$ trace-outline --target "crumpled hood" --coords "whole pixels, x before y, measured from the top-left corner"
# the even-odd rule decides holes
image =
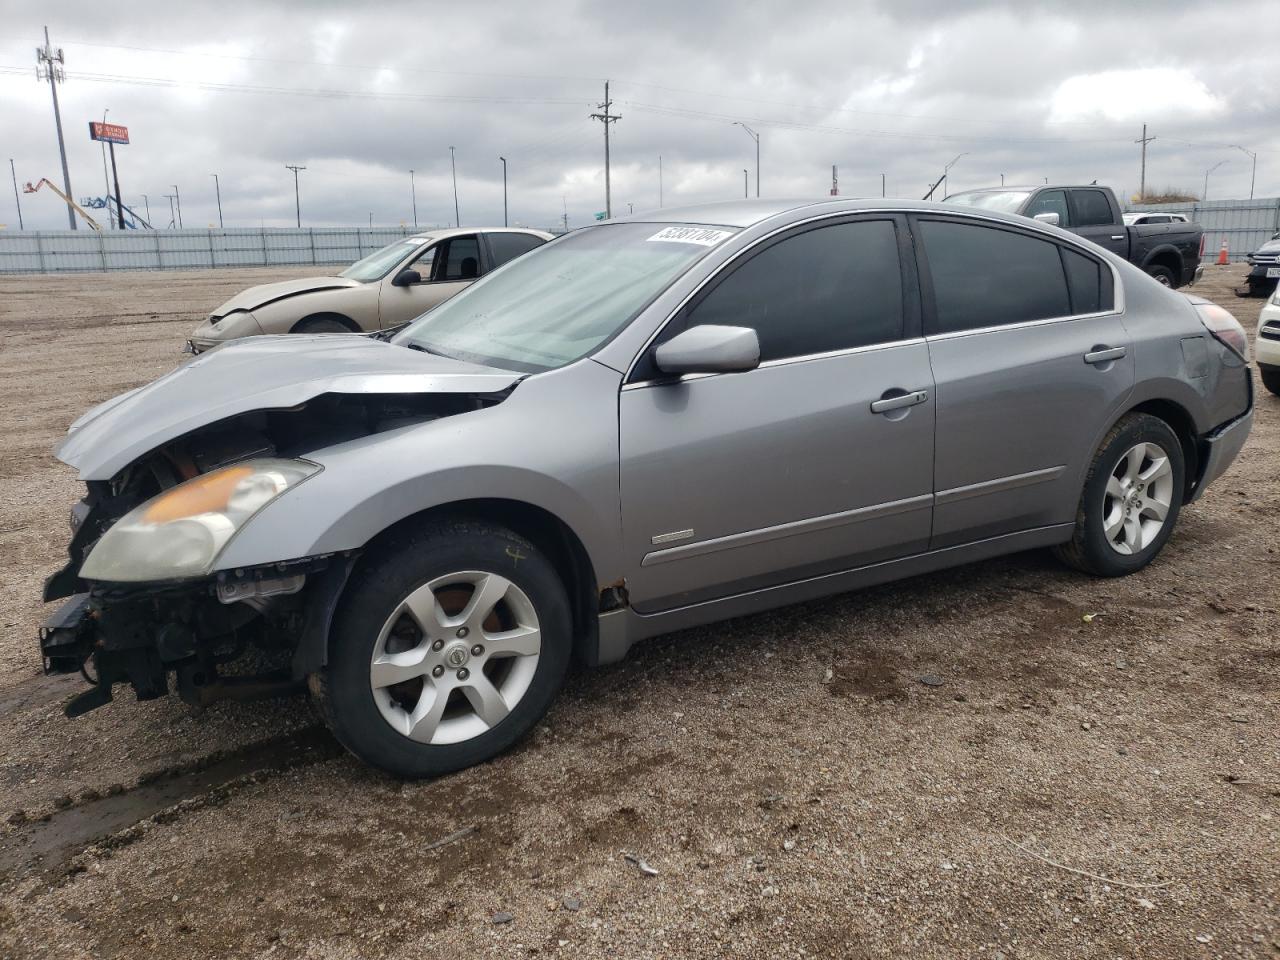
[[[277,282],[250,287],[228,300],[209,314],[210,317],[222,317],[236,310],[252,311],[266,304],[304,293],[333,289],[356,287],[361,285],[357,280],[336,277],[310,277]]]
[[[122,468],[162,444],[219,420],[256,410],[290,408],[323,394],[496,393],[511,387],[525,375],[463,362],[368,338],[346,335],[295,335],[254,337],[230,342],[183,365],[147,385],[117,396],[95,407],[72,424],[65,439],[54,450],[56,457],[78,470],[82,480],[109,479]]]

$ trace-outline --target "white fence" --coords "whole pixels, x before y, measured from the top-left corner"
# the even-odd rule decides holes
[[[141,270],[194,269],[218,267],[349,264],[395,240],[418,232],[409,228],[381,227],[377,228],[345,228],[177,230],[73,231],[0,231],[0,274]]]
[[[1130,204],[1127,209],[1134,211],[1146,211],[1182,214],[1202,226],[1205,232],[1205,260],[1211,262],[1216,259],[1223,241],[1227,242],[1230,261],[1242,261],[1245,256],[1280,231],[1280,198],[1261,198],[1157,204]]]

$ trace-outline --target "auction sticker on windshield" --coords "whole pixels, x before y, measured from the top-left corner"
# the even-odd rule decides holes
[[[685,227],[669,227],[646,239],[651,242],[672,242],[689,243],[706,246],[713,246],[732,236],[732,232],[705,228]]]

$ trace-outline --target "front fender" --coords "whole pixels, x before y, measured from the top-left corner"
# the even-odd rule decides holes
[[[581,541],[602,583],[623,575],[619,565],[620,518],[618,492],[617,390],[621,375],[589,360],[525,380],[502,404],[365,437],[304,455],[323,466],[323,471],[262,509],[230,542],[216,563],[218,571],[360,548],[391,525],[425,510],[474,499],[498,499],[533,505],[561,519]]]
[[[304,292],[277,300],[255,309],[254,313],[265,334],[288,334],[302,318],[317,314],[330,313],[345,316],[365,331],[378,330],[378,284],[363,284],[358,287],[332,289]]]

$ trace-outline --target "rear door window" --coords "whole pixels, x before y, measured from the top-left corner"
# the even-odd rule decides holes
[[[941,334],[1067,316],[1072,313],[1065,272],[1057,244],[1008,229],[951,221],[923,219],[918,222],[933,290],[934,311],[926,333]]]
[[[1071,200],[1074,207],[1073,226],[1082,227],[1114,224],[1114,219],[1110,203],[1105,193],[1099,190],[1080,189],[1071,191]]]
[[[541,245],[546,241],[534,235],[521,233],[491,233],[486,235],[492,257],[492,268],[495,268]]]

